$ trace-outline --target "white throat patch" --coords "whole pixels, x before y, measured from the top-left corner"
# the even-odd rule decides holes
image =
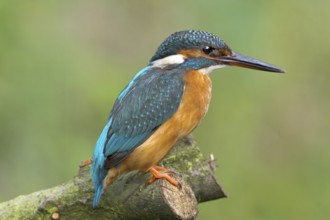
[[[214,70],[221,68],[226,67],[226,65],[214,65],[216,66],[211,66],[204,68],[198,70],[201,72],[201,73],[206,75],[209,74]]]
[[[175,55],[171,55],[164,58],[153,61],[152,64],[153,67],[163,68],[169,65],[174,65],[183,63],[185,61],[183,56],[179,54]]]

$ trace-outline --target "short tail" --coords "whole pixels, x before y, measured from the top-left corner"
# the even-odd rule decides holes
[[[91,168],[91,172],[92,180],[94,187],[94,194],[93,207],[96,207],[98,204],[103,193],[104,189],[104,185],[103,183],[105,178],[107,174],[107,170],[99,167],[100,166],[95,165],[95,161],[93,159],[93,163]]]
[[[93,207],[95,208],[98,204],[103,193],[103,185],[101,184],[97,186],[96,185],[93,203]]]

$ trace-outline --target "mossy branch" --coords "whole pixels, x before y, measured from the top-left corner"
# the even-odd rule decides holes
[[[143,174],[136,172],[132,172],[122,176],[112,185],[108,188],[99,205],[97,208],[92,208],[93,188],[90,177],[89,166],[80,169],[78,175],[66,183],[52,188],[32,193],[28,195],[20,196],[12,200],[6,202],[0,203],[0,219],[101,219],[196,219],[198,212],[197,205],[198,203],[226,197],[222,189],[214,177],[214,172],[215,164],[213,157],[205,158],[201,153],[191,136],[178,142],[171,152],[163,161],[161,165],[173,169],[173,177],[177,179],[182,185],[181,190],[175,187],[163,180],[158,180],[153,184],[149,186],[145,184],[150,176],[149,174]]]

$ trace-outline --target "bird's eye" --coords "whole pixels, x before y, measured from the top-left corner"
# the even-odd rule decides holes
[[[205,54],[208,55],[214,50],[214,48],[209,46],[206,46],[202,49]]]

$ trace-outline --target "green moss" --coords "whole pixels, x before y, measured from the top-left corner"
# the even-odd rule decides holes
[[[157,200],[157,194],[158,190],[154,188],[161,182],[158,181],[152,185],[146,188],[145,184],[151,175],[146,175],[135,172],[131,172],[121,177],[109,187],[100,204],[100,208],[92,209],[91,202],[93,195],[93,188],[90,175],[90,167],[88,166],[79,170],[78,175],[72,180],[66,183],[50,189],[37,192],[29,195],[17,197],[16,199],[0,204],[0,219],[50,219],[52,214],[56,212],[60,213],[60,219],[116,219],[123,216],[130,216],[134,213],[127,213],[127,206],[136,208],[135,212],[139,213],[140,209],[148,210],[147,202]],[[173,168],[182,175],[192,188],[196,188],[198,192],[201,190],[200,185],[204,185],[204,176],[210,175],[209,168],[205,165],[207,162],[194,142],[187,138],[178,144],[163,161],[162,165],[166,167]],[[208,200],[202,196],[200,200]],[[141,199],[147,199],[141,203]]]

